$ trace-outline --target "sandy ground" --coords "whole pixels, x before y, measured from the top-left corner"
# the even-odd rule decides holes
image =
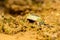
[[[19,33],[15,35],[9,35],[0,33],[0,40],[36,40],[35,37],[36,39],[37,35],[33,35],[31,34],[36,33],[34,32],[28,31],[30,32],[20,33]]]
[[[0,32],[0,40],[16,40],[14,36],[7,35],[5,34],[1,34]]]
[[[50,23],[52,25],[52,22],[55,23],[56,20],[55,20],[55,18],[58,18],[58,20],[60,20],[60,1],[56,1],[56,3],[51,3],[51,2],[49,2],[49,5],[47,1],[47,5],[45,6],[45,5],[43,5],[44,6],[44,8],[49,9],[49,8],[57,9],[57,12],[54,11],[54,13],[50,11],[47,12],[47,11],[44,11],[41,13],[42,14],[46,15],[44,16],[46,21],[46,23]],[[37,37],[36,31],[33,32],[32,31],[27,31],[27,32],[22,33],[21,32],[17,34],[14,35],[7,35],[7,34],[0,33],[0,40],[38,40],[36,38]],[[56,30],[57,28],[60,28],[60,27],[58,27],[56,26]],[[50,19],[53,18],[54,20]],[[60,24],[60,21],[59,21],[59,24]],[[47,8],[46,6],[48,6]],[[52,14],[52,17],[51,17]],[[33,34],[35,34],[33,35]],[[51,14],[51,15],[50,14]],[[56,14],[56,15],[55,14]],[[46,17],[45,16],[46,16]],[[47,19],[48,19],[48,20]],[[55,21],[54,20],[55,20]],[[59,26],[60,26],[60,25]],[[60,29],[59,30],[60,30]],[[60,34],[59,34],[60,35]],[[60,40],[60,39],[59,40]]]

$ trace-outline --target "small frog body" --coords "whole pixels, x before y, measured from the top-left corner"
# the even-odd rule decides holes
[[[44,23],[42,20],[42,18],[36,15],[30,14],[28,14],[27,17],[27,19],[31,20],[35,22],[39,25]]]

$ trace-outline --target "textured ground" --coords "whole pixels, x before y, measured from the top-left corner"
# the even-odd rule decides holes
[[[60,40],[60,0],[43,0],[44,2],[41,2],[41,3],[37,5],[38,4],[31,4],[33,3],[29,0],[28,3],[25,3],[26,2],[23,0],[24,1],[19,1],[15,0],[15,4],[14,2],[13,4],[14,0],[10,3],[11,0],[10,0],[5,4],[6,10],[5,8],[3,9],[0,8],[0,32],[1,30],[0,36],[0,40]],[[31,23],[28,21],[27,21],[25,17],[27,16],[25,15],[30,13],[34,13],[36,15],[40,16],[43,20],[45,23],[44,25],[38,25],[35,23]],[[20,4],[16,2],[21,2]],[[23,4],[22,2],[23,2],[24,2]],[[42,5],[40,4],[42,3]]]

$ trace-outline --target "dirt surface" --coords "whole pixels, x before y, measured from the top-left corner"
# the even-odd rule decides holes
[[[4,0],[3,1],[1,0],[0,3],[0,40],[60,40],[60,0],[8,0],[4,1]],[[40,17],[42,20],[39,25],[34,21],[30,20],[27,20],[28,13],[29,14],[33,14]]]

